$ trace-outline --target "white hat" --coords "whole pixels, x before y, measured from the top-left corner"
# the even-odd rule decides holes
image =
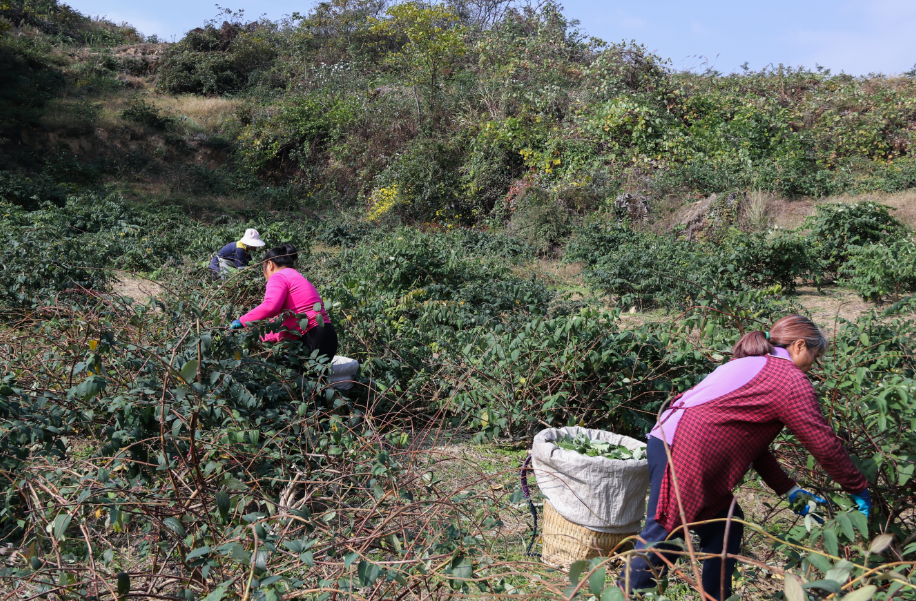
[[[247,246],[256,247],[261,247],[266,244],[260,239],[260,236],[257,230],[251,228],[246,230],[244,235],[240,242]]]

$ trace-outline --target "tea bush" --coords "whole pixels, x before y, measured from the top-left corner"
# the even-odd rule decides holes
[[[581,423],[639,436],[645,433],[668,397],[693,386],[725,359],[740,332],[761,327],[794,307],[767,290],[736,290],[712,276],[691,291],[691,304],[678,320],[622,328],[619,311],[557,304],[558,293],[512,272],[512,262],[532,260],[536,250],[493,233],[382,228],[305,221],[276,214],[255,222],[268,242],[291,240],[305,249],[325,231],[341,245],[335,252],[303,253],[300,268],[319,288],[341,337],[341,352],[363,363],[355,388],[345,393],[327,386],[327,360],[308,354],[299,344],[263,345],[258,336],[281,325],[272,321],[233,334],[224,325],[260,299],[264,284],[254,269],[224,283],[204,277],[203,263],[245,224],[201,226],[174,209],[133,208],[116,197],[81,196],[31,212],[7,205],[3,226],[16,241],[14,261],[4,263],[4,333],[0,395],[0,467],[3,477],[0,535],[17,544],[21,557],[0,570],[21,594],[42,594],[62,585],[81,595],[121,581],[129,591],[145,591],[168,573],[161,592],[187,599],[213,595],[264,596],[343,592],[367,598],[384,598],[446,586],[459,593],[497,595],[511,591],[568,599],[547,574],[539,581],[517,575],[492,541],[501,539],[513,483],[502,484],[455,492],[436,478],[441,466],[417,446],[441,424],[472,430],[480,441],[508,437],[525,441],[539,427]],[[836,503],[825,524],[791,528],[772,543],[787,571],[865,591],[881,584],[883,596],[911,582],[886,575],[915,551],[907,543],[891,544],[896,557],[861,551],[878,532],[906,540],[911,523],[914,377],[912,298],[840,327],[823,366],[813,374],[819,396],[867,478],[876,501],[875,515],[866,522],[836,493],[788,432],[779,442],[777,453],[798,479]],[[599,267],[613,254],[667,244],[659,253],[686,251],[683,241],[658,239],[623,226],[595,225],[578,232],[568,252]],[[153,304],[130,303],[101,293],[120,265],[157,271],[163,288]],[[754,258],[735,271],[759,272],[758,285],[772,281],[762,254],[743,250],[741,241],[724,241],[721,248]],[[785,252],[785,241],[753,241]],[[711,251],[702,246],[692,251],[707,262]]]
[[[852,248],[880,243],[891,243],[903,236],[907,230],[906,226],[892,215],[888,207],[872,202],[848,204],[822,204],[815,207],[815,214],[807,219],[804,226],[809,232],[812,251],[819,260],[823,268],[834,273],[848,260]]]
[[[916,243],[911,239],[901,239],[884,244],[873,244],[849,249],[850,258],[841,268],[840,272],[844,279],[865,301],[881,301],[891,297],[896,301],[905,293],[916,292]]]
[[[669,307],[688,307],[701,290],[721,289],[738,291],[756,288],[793,291],[799,278],[818,279],[818,269],[805,240],[791,235],[780,235],[770,238],[763,234],[749,234],[733,231],[717,243],[695,243],[669,236],[641,232],[624,225],[605,225],[594,223],[576,231],[567,247],[566,260],[586,262],[585,281],[603,293],[618,297],[630,297],[649,305]]]

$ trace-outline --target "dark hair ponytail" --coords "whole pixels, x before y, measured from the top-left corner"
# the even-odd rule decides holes
[[[279,267],[287,267],[291,268],[295,266],[298,256],[297,250],[295,246],[287,243],[273,248],[267,251],[264,256],[264,261],[271,261]]]
[[[774,352],[774,347],[767,338],[765,332],[761,331],[754,331],[746,334],[737,342],[733,349],[733,354],[734,358],[741,358],[751,356],[763,356]]]
[[[823,334],[811,320],[801,315],[789,315],[780,319],[771,327],[769,332],[757,331],[747,333],[737,342],[733,349],[733,358],[741,358],[751,356],[763,356],[774,352],[774,347],[787,347],[799,339],[804,340],[807,347],[816,351],[820,356],[827,350],[827,341]]]

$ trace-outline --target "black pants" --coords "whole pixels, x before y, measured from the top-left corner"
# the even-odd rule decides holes
[[[647,455],[650,472],[650,492],[647,510],[646,523],[640,537],[648,543],[663,541],[670,534],[655,521],[655,517],[661,483],[667,467],[667,458],[663,441],[651,436],[648,440]],[[736,559],[727,559],[723,592],[721,576],[721,558],[712,558],[703,562],[702,581],[704,592],[719,600],[726,599],[732,595],[732,576],[736,563]],[[645,556],[636,558],[630,562],[629,578],[631,591],[656,587],[655,577],[649,567],[649,561],[659,575],[664,575],[666,568],[664,562],[652,551]],[[704,525],[693,529],[700,539],[700,553],[722,554],[726,523],[722,521]],[[738,554],[743,534],[743,524],[732,522],[729,529],[728,552],[732,554]],[[683,551],[680,547],[662,544],[655,544],[652,549]],[[745,514],[737,504],[732,516],[742,520]],[[725,509],[713,518],[728,518],[728,509]],[[679,556],[672,554],[665,554],[666,558],[673,563]],[[646,544],[638,542],[635,549],[646,549]]]
[[[300,340],[308,349],[311,352],[318,350],[320,355],[325,355],[330,361],[337,354],[338,348],[338,340],[335,328],[332,323],[328,322],[322,326],[309,329]]]

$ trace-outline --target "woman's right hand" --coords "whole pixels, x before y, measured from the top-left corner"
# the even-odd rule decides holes
[[[237,319],[233,320],[230,326],[231,331],[232,330],[241,329],[244,327],[241,321]]]
[[[798,500],[807,499],[812,500],[817,504],[825,504],[828,502],[823,498],[813,494],[806,490],[801,488],[796,485],[786,494],[786,496],[790,504],[794,504]],[[806,503],[805,505],[798,509],[792,510],[798,515],[807,515],[811,509],[810,505]]]

